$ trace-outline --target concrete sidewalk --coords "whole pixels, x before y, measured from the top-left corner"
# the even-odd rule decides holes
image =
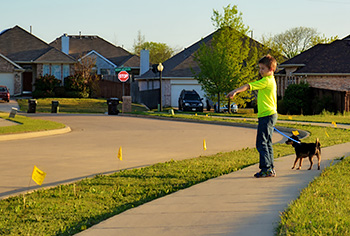
[[[148,236],[161,235],[179,235],[183,236],[204,235],[252,235],[269,236],[274,235],[274,230],[279,221],[280,213],[284,211],[292,201],[298,197],[302,189],[308,186],[311,181],[321,173],[314,164],[313,169],[308,171],[309,164],[308,160],[304,161],[304,165],[301,170],[291,170],[295,155],[291,155],[276,159],[275,164],[278,177],[257,179],[252,176],[258,169],[258,165],[251,166],[242,170],[198,184],[192,187],[164,197],[125,212],[109,219],[78,234],[80,236],[105,235],[131,236],[138,235]],[[321,170],[330,165],[332,161],[339,157],[350,155],[350,142],[322,149],[322,155]]]

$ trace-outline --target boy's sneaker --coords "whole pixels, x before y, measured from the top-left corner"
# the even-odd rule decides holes
[[[261,169],[261,171],[256,173],[256,174],[253,176],[257,178],[266,177],[276,177],[276,171],[272,168],[271,168],[266,171],[262,171]]]

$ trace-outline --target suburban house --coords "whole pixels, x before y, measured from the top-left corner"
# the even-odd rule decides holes
[[[194,90],[203,98],[205,98],[205,93],[202,89],[201,86],[195,78],[195,73],[199,72],[200,69],[194,59],[195,52],[198,50],[203,43],[207,45],[211,43],[213,36],[217,31],[216,31],[190,46],[163,63],[164,69],[162,73],[162,100],[163,106],[167,106],[178,107],[178,99],[180,94],[183,89],[188,90]],[[159,102],[160,74],[149,70],[149,71],[137,78],[139,93],[134,93],[139,95],[132,101],[142,103],[154,109]],[[265,48],[263,45],[252,39],[247,36],[241,40],[248,39],[252,47],[257,47],[259,55],[267,53],[271,50]],[[157,102],[153,100],[158,98]],[[152,97],[153,101],[149,99]]]
[[[58,79],[62,80],[67,76],[73,73],[76,60],[70,56],[63,53],[59,50],[49,45],[29,32],[18,26],[4,30],[0,34],[0,69],[0,85],[7,85],[10,89],[11,95],[18,95],[32,91],[36,78],[43,75],[48,74],[54,75]]]
[[[121,47],[114,45],[95,35],[71,35],[63,34],[62,36],[50,43],[50,45],[79,61],[83,60],[85,58],[91,58],[95,63],[95,72],[100,76],[101,80],[99,81],[100,91],[99,97],[117,97],[121,100],[123,95],[128,96],[131,94],[130,89],[130,83],[134,80],[135,76],[138,76],[140,72],[140,57],[130,53]],[[119,81],[117,75],[122,70],[126,70],[129,74],[129,80],[123,83]]]
[[[20,66],[8,58],[1,54],[0,55],[0,85],[8,86],[7,87],[11,95],[17,95],[21,94],[21,86],[22,82],[21,80],[22,74],[25,70]]]
[[[138,75],[140,67],[140,58],[136,55],[130,53],[121,47],[112,44],[103,39],[98,36],[94,35],[90,36],[84,35],[70,35],[64,34],[49,44],[59,50],[60,50],[78,60],[86,57],[90,57],[94,59],[96,63],[96,74],[105,76],[112,75],[116,75],[115,68],[128,68],[131,74]]]
[[[300,54],[295,57],[280,64],[279,66],[282,70],[278,73],[276,75],[278,86],[278,95],[283,97],[286,89],[290,84],[298,84],[301,82],[307,82],[314,91],[315,96],[322,97],[327,96],[332,98],[336,109],[341,112],[346,111],[350,111],[350,69],[349,65],[350,59],[350,35],[340,40],[336,40],[329,44],[319,44]]]

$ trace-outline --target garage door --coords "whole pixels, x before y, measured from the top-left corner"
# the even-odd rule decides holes
[[[0,73],[0,85],[7,86],[7,87],[10,91],[10,94],[13,95],[14,93],[14,80],[13,76],[14,77],[12,73]]]
[[[191,83],[179,83],[179,82],[171,84],[171,106],[174,107],[178,107],[178,99],[182,90],[184,89],[187,90],[192,90],[194,89],[200,96],[203,100],[205,102],[204,100],[205,96],[204,98],[205,93],[202,90],[200,85],[191,81]]]

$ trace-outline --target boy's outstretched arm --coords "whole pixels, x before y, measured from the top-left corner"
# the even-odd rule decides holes
[[[238,93],[240,93],[246,91],[250,89],[250,85],[248,84],[246,84],[242,86],[236,89],[235,89],[228,93],[226,97],[228,98],[232,98]]]

